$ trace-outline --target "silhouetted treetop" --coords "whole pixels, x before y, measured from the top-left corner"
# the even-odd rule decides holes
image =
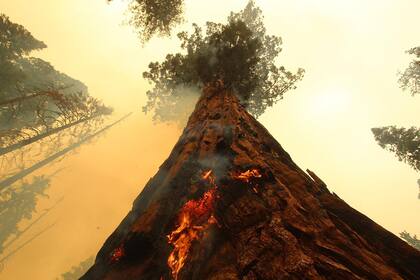
[[[32,36],[32,34],[21,25],[11,22],[7,16],[3,14],[0,14],[0,60],[9,60],[14,59],[23,55],[28,55],[32,51],[42,49],[47,47],[43,42],[36,39]]]
[[[0,90],[0,98],[4,95],[4,91],[8,90],[18,82],[24,79],[24,74],[16,61],[23,56],[27,55],[32,51],[41,49],[47,47],[44,43],[34,38],[28,30],[27,30],[21,25],[11,22],[7,16],[3,14],[0,14]]]
[[[403,90],[407,90],[408,89],[412,95],[419,94],[420,94],[420,47],[416,47],[407,51],[407,53],[415,56],[415,59],[412,61],[410,63],[406,70],[402,73],[400,75],[399,81],[400,85]]]
[[[407,231],[404,231],[400,233],[400,237],[402,238],[409,244],[415,248],[419,250],[420,250],[420,240],[418,239],[416,235],[411,236]]]
[[[144,112],[154,111],[154,119],[160,121],[168,121],[177,120],[180,110],[174,109],[184,102],[183,95],[188,94],[188,89],[195,88],[202,89],[206,84],[221,80],[226,88],[237,94],[241,101],[254,116],[260,116],[266,109],[282,99],[285,92],[295,88],[295,83],[302,78],[304,72],[301,68],[295,73],[288,71],[282,66],[278,67],[274,61],[281,51],[281,38],[277,36],[267,35],[261,10],[255,6],[254,1],[250,1],[244,9],[238,13],[231,13],[226,24],[208,22],[204,33],[202,28],[195,24],[193,33],[182,32],[178,34],[184,53],[168,54],[164,62],[153,62],[149,64],[149,71],[142,74],[147,79],[155,86],[147,92],[148,102],[143,108]]]
[[[83,83],[55,70],[51,64],[41,59],[28,56],[33,51],[43,49],[47,46],[41,41],[34,38],[30,32],[21,25],[11,22],[6,15],[0,13],[0,101],[5,100],[35,91],[55,88],[59,88],[63,89],[63,93],[80,92],[87,94],[87,88]]]
[[[81,82],[55,69],[50,63],[39,58],[31,57],[31,51],[37,50],[47,47],[44,43],[36,39],[23,26],[11,22],[7,16],[0,14],[0,155],[6,153],[5,149],[10,148],[9,152],[15,150],[10,147],[20,148],[16,144],[25,142],[28,146],[33,141],[38,141],[42,135],[51,135],[52,131],[59,131],[60,128],[65,129],[74,124],[78,124],[84,121],[92,121],[112,112],[111,108],[107,107],[99,100],[89,95],[87,87]]]
[[[408,164],[412,167],[417,171],[420,171],[420,128],[413,127],[409,128],[398,128],[394,126],[386,126],[388,127],[372,128],[375,139],[381,147],[385,149],[395,153],[399,160],[404,162]]]
[[[150,39],[155,35],[160,36],[166,36],[170,34],[172,28],[183,20],[183,12],[184,0],[132,0],[129,6],[129,9],[131,13],[130,23],[135,27],[138,33],[140,40],[144,43]],[[112,0],[108,0],[110,3]]]
[[[72,267],[69,271],[66,272],[61,275],[62,280],[77,280],[84,275],[87,270],[91,267],[94,262],[95,258],[92,256],[84,260],[77,265]]]

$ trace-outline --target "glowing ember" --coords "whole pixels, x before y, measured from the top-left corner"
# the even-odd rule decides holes
[[[261,178],[262,176],[258,170],[259,169],[251,169],[249,170],[248,170],[239,174],[240,175],[233,176],[234,178],[242,181],[247,183],[253,178]]]
[[[125,249],[121,246],[117,248],[112,252],[111,257],[111,262],[115,262],[119,261],[123,256],[124,258],[125,253],[124,250]]]
[[[207,180],[212,173],[212,170],[208,170],[210,171],[204,172],[204,175],[202,177],[203,179]]]
[[[168,265],[172,272],[173,279],[178,279],[178,274],[185,264],[193,242],[198,239],[202,238],[204,231],[212,224],[217,224],[216,218],[212,215],[215,199],[217,195],[216,192],[217,187],[214,183],[214,177],[211,170],[203,174],[202,179],[207,180],[211,183],[213,187],[202,195],[204,196],[197,200],[188,200],[181,209],[178,216],[178,227],[168,235],[168,243],[174,246],[174,248],[168,258]]]
[[[202,179],[205,180],[209,181],[211,185],[212,184],[215,188],[216,187],[215,184],[215,178],[213,174],[212,170],[208,170],[210,171],[204,172],[203,176],[202,174]]]
[[[215,182],[215,177],[212,170],[210,170],[203,172],[201,179],[210,182],[211,188],[204,193],[200,199],[187,201],[180,210],[178,216],[178,223],[176,228],[167,236],[169,244],[173,246],[174,248],[168,258],[167,263],[172,272],[172,276],[175,280],[178,279],[178,275],[185,264],[191,249],[193,242],[202,238],[203,234],[210,225],[218,223],[213,214],[214,203],[217,196],[217,186]],[[253,178],[258,178],[263,177],[257,169],[252,169],[233,176],[234,178],[247,183]],[[253,188],[254,192],[258,192],[254,186]]]

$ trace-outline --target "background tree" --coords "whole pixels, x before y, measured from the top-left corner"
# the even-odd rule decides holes
[[[420,128],[412,127],[407,129],[405,128],[398,128],[395,126],[386,126],[388,127],[372,128],[375,139],[381,147],[394,153],[395,153],[399,160],[404,162],[408,164],[417,171],[420,171]]]
[[[0,181],[2,185],[0,192],[0,269],[4,262],[51,227],[51,225],[38,232],[24,242],[13,242],[21,240],[21,236],[26,232],[53,208],[45,209],[39,215],[35,215],[39,198],[46,197],[46,191],[50,184],[50,176],[35,176],[28,179],[28,164],[34,169],[39,166],[43,166],[61,158],[66,154],[111,126],[102,127],[104,116],[109,114],[113,111],[97,99],[89,95],[87,87],[81,82],[55,69],[49,62],[30,56],[33,51],[44,49],[46,45],[32,36],[30,32],[21,25],[11,22],[6,15],[0,13]]]
[[[93,265],[94,261],[94,257],[92,256],[81,262],[77,266],[73,266],[68,272],[62,274],[61,277],[62,280],[77,280],[84,275],[87,270]]]
[[[185,114],[185,101],[192,97],[198,97],[201,91],[205,85],[217,81],[222,81],[225,87],[235,93],[253,116],[259,117],[268,108],[281,99],[286,91],[295,88],[295,83],[302,78],[304,72],[302,68],[295,73],[288,71],[282,66],[276,66],[275,60],[281,51],[281,37],[267,35],[261,10],[255,6],[254,1],[250,1],[244,10],[237,13],[231,13],[226,24],[208,22],[205,34],[198,25],[194,24],[194,32],[190,34],[183,32],[178,34],[184,53],[168,54],[165,61],[149,63],[149,72],[143,73],[144,78],[148,79],[153,85],[153,89],[147,92],[148,102],[143,108],[144,112],[154,111],[154,120],[161,121],[170,121],[182,119],[181,113]]]
[[[55,152],[46,158],[40,160],[34,164],[1,181],[0,182],[0,191],[7,188],[11,185],[39,169],[63,157],[68,153],[73,151],[85,143],[93,139],[97,136],[103,133],[117,124],[122,121],[129,117],[132,114],[130,113],[116,121],[98,130],[93,133],[88,135],[84,135],[76,142],[60,150]]]
[[[132,0],[129,5],[129,9],[131,16],[129,21],[136,29],[141,42],[144,43],[151,39],[154,35],[161,36],[168,36],[174,26],[182,22],[183,18],[184,4],[184,0]],[[112,0],[108,0],[110,3]]]
[[[406,128],[398,128],[395,126],[388,126],[386,127],[372,128],[371,130],[374,135],[375,139],[381,147],[394,153],[395,153],[399,160],[405,162],[417,171],[420,172],[420,128],[416,127]],[[399,81],[400,85],[403,90],[410,90],[412,96],[419,93],[420,77],[420,60],[413,60],[405,71],[404,73],[400,73]],[[420,58],[420,47],[415,47],[406,52],[416,55],[416,58]],[[420,200],[420,192],[418,197]]]
[[[7,16],[3,14],[0,14],[0,90],[0,100],[5,97],[4,92],[9,90],[15,86],[15,84],[23,79],[24,75],[17,62],[19,58],[24,56],[35,50],[46,48],[45,43],[34,38],[29,31],[28,31],[22,26],[11,22]]]
[[[69,95],[65,95],[56,91],[44,92],[34,100],[30,102],[23,101],[15,102],[9,105],[0,112],[0,120],[4,121],[0,129],[0,156],[58,133],[64,130],[82,123],[91,122],[103,122],[104,117],[112,113],[112,110],[93,97],[75,94]],[[49,102],[54,102],[53,106]]]
[[[25,182],[17,186],[12,187],[0,192],[0,256],[3,252],[3,249],[6,242],[11,236],[19,234],[19,223],[25,219],[30,220],[36,208],[37,202],[40,196],[45,196],[45,192],[49,185],[50,180],[46,177],[41,176],[37,177],[34,177],[31,183]]]
[[[420,128],[414,127],[408,128],[398,128],[395,126],[389,126],[385,127],[373,128],[371,130],[378,144],[383,148],[394,153],[400,161],[402,161],[410,165],[416,171],[420,172]],[[403,90],[410,90],[413,97],[416,94],[420,93],[420,59],[420,47],[416,47],[407,51],[407,53],[415,55],[417,59],[413,60],[405,71],[399,74],[399,81],[400,85]],[[411,245],[420,250],[420,243],[415,234],[413,237],[405,231],[400,233],[400,237],[407,241]],[[417,182],[419,187],[418,199],[420,199],[420,178]]]
[[[30,141],[35,137],[16,143],[17,148],[12,151],[6,153],[2,153],[9,148],[13,148],[15,144],[6,148],[0,148],[0,182],[20,172],[42,160],[73,144],[82,140],[100,130],[104,125],[104,118],[94,118],[94,119],[80,123],[59,131],[37,141],[27,144]],[[20,145],[23,142],[28,145]],[[40,137],[45,135],[40,133]],[[60,160],[64,158],[60,156]]]
[[[418,237],[415,235],[411,236],[408,232],[404,231],[400,233],[400,237],[402,238],[408,243],[412,246],[420,250],[420,240],[416,238]]]
[[[20,97],[25,94],[31,93],[34,91],[38,91],[54,88],[66,89],[65,93],[76,92],[80,92],[87,93],[87,88],[83,83],[55,70],[49,63],[38,58],[30,57],[30,53],[47,47],[43,42],[34,38],[30,32],[21,25],[11,22],[9,18],[4,14],[0,14],[0,62],[2,66],[0,70],[0,104],[15,97]]]
[[[0,155],[22,147],[22,144],[27,145],[76,124],[109,114],[113,111],[98,100],[90,96],[86,86],[82,83],[57,70],[49,63],[41,59],[28,56],[32,51],[42,49],[46,47],[44,43],[36,39],[22,26],[11,22],[7,16],[0,14],[0,62],[2,66],[0,72],[0,99]]]
[[[403,90],[407,90],[408,89],[412,95],[419,94],[420,92],[420,47],[416,47],[407,51],[408,54],[416,56],[415,57],[415,58],[409,65],[403,73],[400,73],[399,81],[400,85]]]

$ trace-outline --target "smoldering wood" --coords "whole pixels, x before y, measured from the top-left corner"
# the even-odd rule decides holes
[[[168,158],[134,201],[132,209],[106,241],[98,253],[94,264],[81,280],[104,279],[108,280],[139,279],[145,280],[192,279],[233,280],[282,279],[420,279],[420,253],[405,242],[347,204],[336,195],[330,192],[325,184],[314,172],[308,171],[310,176],[298,167],[290,156],[259,122],[249,114],[234,95],[219,86],[211,86],[206,88],[177,143]],[[169,257],[175,248],[168,240],[168,236],[179,226],[179,214],[188,201],[197,201],[207,189],[196,176],[210,169],[214,173],[218,194],[212,214],[218,222],[207,227],[201,238],[194,239],[187,251],[186,261],[178,273],[174,273],[168,266]],[[250,179],[248,183],[235,179],[233,175],[251,168],[258,169],[262,177]]]

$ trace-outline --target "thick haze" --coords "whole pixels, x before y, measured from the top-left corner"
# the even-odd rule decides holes
[[[396,234],[405,229],[410,232],[420,234],[418,189],[416,183],[420,175],[376,144],[369,128],[384,125],[420,126],[420,97],[411,97],[408,92],[402,92],[397,83],[397,70],[404,70],[411,58],[404,52],[410,48],[420,45],[419,20],[420,1],[416,0],[265,0],[256,1],[265,15],[268,32],[283,37],[283,50],[278,61],[291,70],[303,67],[307,73],[296,90],[286,93],[285,99],[264,114],[260,120],[303,169],[309,168],[325,181],[329,188],[355,208]],[[115,117],[134,110],[134,115],[96,140],[52,166],[42,169],[36,174],[49,174],[60,168],[66,168],[54,177],[49,192],[50,198],[41,201],[40,210],[48,207],[64,195],[64,199],[42,224],[57,222],[54,227],[22,250],[6,263],[0,279],[53,279],[96,252],[129,210],[134,199],[170,152],[181,132],[177,126],[160,125],[153,126],[150,116],[144,116],[140,111],[146,100],[145,92],[150,87],[141,75],[150,61],[162,60],[167,53],[178,51],[178,40],[174,39],[155,39],[142,48],[131,27],[123,24],[127,1],[114,0],[109,6],[105,0],[38,0],[0,0],[0,11],[9,16],[12,21],[24,25],[34,36],[49,45],[46,50],[33,54],[50,62],[56,69],[84,82],[89,88],[90,93],[116,109]],[[177,29],[189,28],[192,22],[203,24],[207,21],[224,21],[230,12],[242,9],[247,1],[229,0],[198,1],[188,0],[186,4],[186,24]]]

